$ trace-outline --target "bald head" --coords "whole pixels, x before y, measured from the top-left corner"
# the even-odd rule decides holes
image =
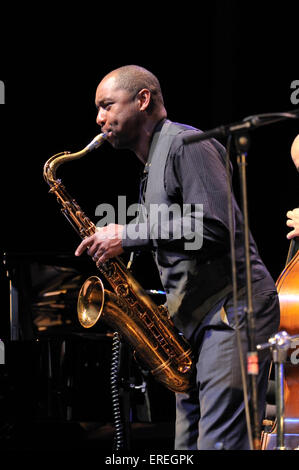
[[[98,85],[95,96],[95,103],[98,111],[96,121],[101,128],[103,132],[107,133],[109,142],[116,148],[124,148],[132,150],[144,164],[147,160],[149,148],[152,136],[157,124],[167,117],[160,86],[158,79],[149,71],[139,66],[133,65],[128,65],[114,70],[105,76]]]
[[[114,84],[116,89],[122,89],[127,91],[132,97],[137,95],[138,92],[142,89],[148,89],[151,94],[151,98],[148,110],[149,113],[159,110],[165,110],[163,97],[159,81],[155,75],[143,67],[135,65],[127,65],[118,68],[106,75],[103,80],[114,79]]]
[[[291,147],[291,155],[294,163],[298,171],[299,171],[299,133],[296,138],[294,140]]]

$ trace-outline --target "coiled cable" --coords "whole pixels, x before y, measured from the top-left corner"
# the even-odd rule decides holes
[[[119,382],[120,360],[120,352],[121,344],[118,332],[114,332],[113,336],[112,345],[111,370],[110,376],[111,384],[112,406],[112,410],[114,422],[115,430],[113,445],[113,449],[116,451],[123,449],[124,445],[124,430],[121,417],[121,410],[119,388]]]

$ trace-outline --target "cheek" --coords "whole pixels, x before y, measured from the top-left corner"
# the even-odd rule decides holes
[[[126,113],[120,113],[118,114],[113,114],[115,115],[111,116],[110,123],[112,127],[116,130],[120,132],[125,131],[130,127],[130,119],[127,115]]]
[[[134,106],[130,106],[125,108],[125,109],[120,107],[113,110],[113,114],[111,113],[108,120],[113,128],[119,132],[130,133],[135,132],[138,125],[139,119],[139,113],[137,113]]]
[[[130,131],[130,133],[138,131],[141,118],[141,117],[138,112],[137,113],[135,109],[133,110],[128,111],[123,115],[119,117],[119,122],[125,130]]]

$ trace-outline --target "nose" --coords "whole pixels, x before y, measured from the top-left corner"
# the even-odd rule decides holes
[[[106,121],[106,113],[104,109],[100,107],[98,111],[97,117],[96,118],[96,122],[99,126],[103,127]]]

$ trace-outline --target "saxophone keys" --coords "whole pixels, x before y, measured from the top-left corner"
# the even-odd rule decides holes
[[[128,296],[130,292],[129,285],[125,283],[121,283],[116,286],[115,289],[116,294],[123,297],[127,297]]]

